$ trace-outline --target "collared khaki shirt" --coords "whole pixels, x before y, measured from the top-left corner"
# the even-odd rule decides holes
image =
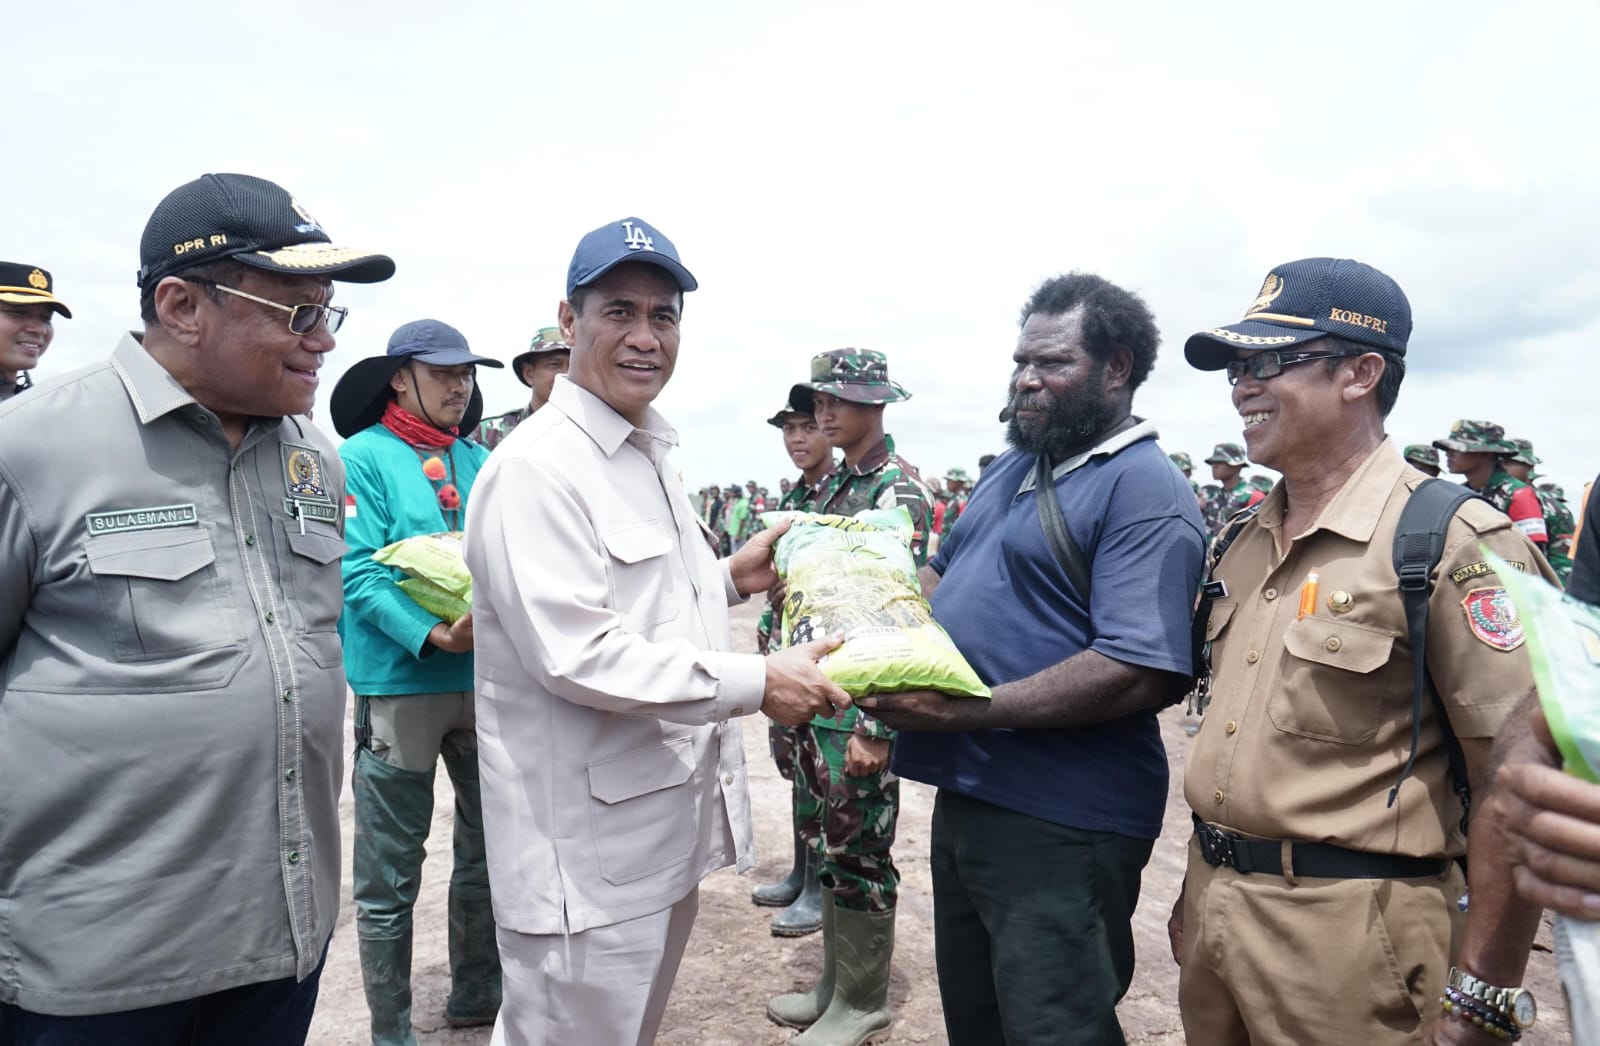
[[[78,1015],[152,1006],[256,982],[308,975],[316,968],[334,926],[339,892],[339,819],[345,687],[338,634],[344,469],[329,442],[304,418],[256,419],[235,451],[214,414],[199,404],[129,335],[108,359],[0,407],[0,1001],[47,1014]]]
[[[1229,591],[1213,605],[1207,629],[1215,674],[1212,700],[1187,761],[1185,798],[1203,820],[1258,838],[1325,842],[1367,852],[1425,857],[1457,856],[1465,852],[1459,805],[1449,784],[1443,736],[1430,701],[1424,703],[1419,758],[1392,808],[1385,805],[1409,752],[1413,682],[1410,642],[1392,559],[1393,536],[1410,491],[1425,479],[1387,439],[1342,487],[1309,531],[1296,537],[1287,557],[1278,552],[1287,496],[1280,482],[1229,547],[1216,572]],[[1554,578],[1531,544],[1505,516],[1482,501],[1468,501],[1451,522],[1429,602],[1428,666],[1459,738],[1492,738],[1511,709],[1534,685],[1516,617],[1479,544],[1520,568]],[[1312,569],[1319,575],[1309,615],[1299,618],[1303,587]]]

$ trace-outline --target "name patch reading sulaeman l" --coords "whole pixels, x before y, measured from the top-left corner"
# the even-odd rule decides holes
[[[196,504],[186,504],[138,508],[90,513],[84,517],[89,534],[95,535],[126,531],[149,530],[188,526],[199,526]]]

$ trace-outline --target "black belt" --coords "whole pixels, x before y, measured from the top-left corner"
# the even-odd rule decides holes
[[[1438,876],[1447,869],[1447,860],[1369,853],[1318,843],[1292,843],[1291,850],[1294,874],[1299,877],[1320,878],[1402,879]],[[1242,873],[1283,874],[1281,841],[1253,840],[1208,825],[1196,815],[1192,815],[1202,857],[1209,865],[1230,867]]]

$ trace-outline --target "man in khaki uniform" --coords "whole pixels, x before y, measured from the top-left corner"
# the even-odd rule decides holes
[[[1423,476],[1407,464],[1382,429],[1401,382],[1411,319],[1406,297],[1389,277],[1358,262],[1320,258],[1275,268],[1242,322],[1195,334],[1185,356],[1198,370],[1227,370],[1250,458],[1284,475],[1224,553],[1212,576],[1227,587],[1209,610],[1213,701],[1187,761],[1185,794],[1196,814],[1186,882],[1171,919],[1174,953],[1181,963],[1180,1002],[1188,1041],[1210,1045],[1330,1043],[1497,1042],[1459,1018],[1438,1019],[1448,980],[1465,990],[1518,985],[1540,912],[1513,896],[1503,839],[1492,822],[1473,831],[1471,915],[1462,915],[1463,812],[1448,773],[1447,741],[1431,701],[1424,702],[1418,744],[1412,753],[1412,654],[1392,556],[1398,516]],[[1478,797],[1486,794],[1489,744],[1505,717],[1533,685],[1519,622],[1480,545],[1525,570],[1550,574],[1526,537],[1495,509],[1473,499],[1450,522],[1429,601],[1427,663]]]

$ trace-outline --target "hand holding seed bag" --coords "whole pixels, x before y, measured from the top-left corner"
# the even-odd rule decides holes
[[[399,568],[408,576],[397,583],[419,606],[452,625],[471,610],[472,581],[464,562],[462,548],[462,532],[454,531],[412,537],[388,545],[373,554],[373,560]]]
[[[933,617],[921,593],[909,548],[913,530],[909,513],[903,508],[864,511],[852,517],[806,513],[764,513],[761,520],[769,526],[790,518],[793,526],[777,542],[775,566],[787,589],[778,635],[786,645],[796,645],[838,630],[844,633],[846,642],[818,664],[824,673],[853,697],[910,690],[935,690],[950,694],[987,698],[989,692]]]
[[[1520,744],[1506,751],[1491,800],[1517,851],[1510,856],[1518,889],[1528,900],[1556,909],[1555,940],[1559,972],[1566,991],[1570,1023],[1577,1046],[1600,1046],[1600,775],[1600,609],[1571,599],[1540,579],[1519,573],[1489,556],[1513,601],[1527,642],[1542,715],[1532,715],[1532,758]],[[1569,779],[1544,765],[1558,752]]]

